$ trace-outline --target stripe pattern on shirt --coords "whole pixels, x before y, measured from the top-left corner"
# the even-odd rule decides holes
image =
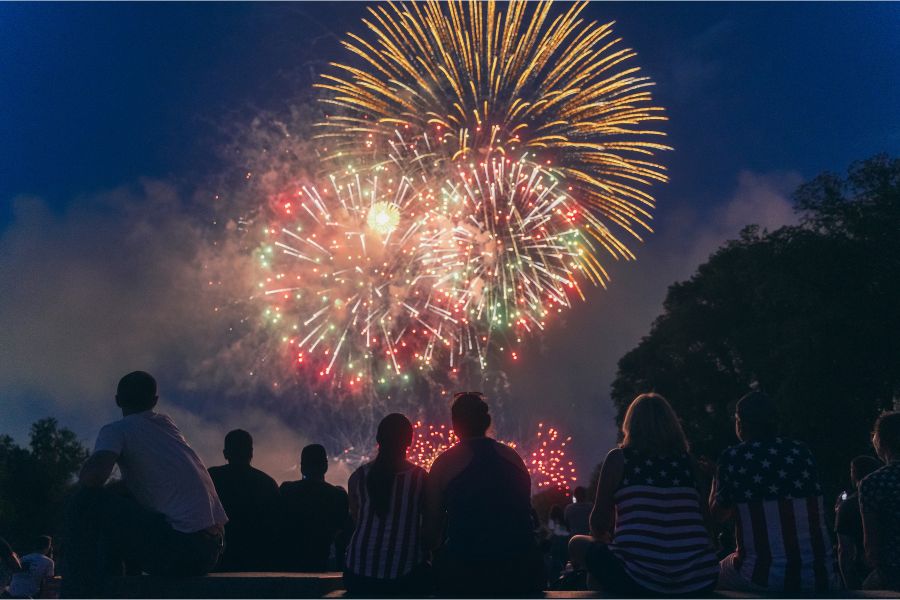
[[[689,455],[671,458],[644,457],[625,449],[625,468],[622,486],[615,494],[616,520],[614,540],[609,549],[623,562],[624,568],[634,581],[647,589],[664,594],[687,594],[705,589],[716,581],[719,568],[701,512],[699,492],[692,486],[693,479]]]
[[[388,506],[389,510],[383,518],[378,515],[368,493],[366,482],[371,467],[370,463],[360,467],[361,474],[356,480],[356,488],[350,491],[356,495],[359,508],[359,522],[349,542],[346,565],[348,570],[357,575],[381,579],[396,579],[408,573],[424,560],[420,537],[426,471],[416,466],[396,474]]]

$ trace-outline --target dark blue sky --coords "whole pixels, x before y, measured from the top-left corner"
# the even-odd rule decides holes
[[[670,282],[688,275],[716,245],[754,219],[774,227],[790,219],[785,197],[799,181],[880,152],[900,153],[900,3],[596,3],[589,5],[585,14],[599,21],[617,20],[616,33],[638,52],[638,62],[656,82],[655,101],[668,109],[671,152],[663,156],[672,183],[657,189],[657,233],[639,251],[636,265],[615,266],[613,286],[573,311],[567,325],[556,326],[510,373],[513,391],[526,405],[539,406],[548,395],[558,394],[558,421],[567,422],[579,438],[578,455],[587,463],[601,457],[612,440],[608,394],[617,358],[647,332]],[[216,157],[222,130],[263,110],[280,110],[305,93],[329,61],[344,58],[337,39],[347,31],[362,31],[363,3],[159,3],[0,3],[0,249],[8,254],[0,259],[0,327],[18,327],[15,339],[63,346],[70,335],[63,325],[37,337],[28,323],[45,319],[38,284],[26,304],[4,303],[25,272],[40,272],[52,258],[25,266],[26,250],[36,248],[30,237],[46,241],[42,223],[52,223],[68,246],[57,253],[78,257],[80,267],[90,263],[88,248],[102,247],[103,231],[85,226],[79,211],[89,197],[143,180],[164,181],[187,197],[223,168]],[[18,427],[70,403],[57,388],[42,388],[36,365],[23,358],[13,367],[0,367],[0,398],[11,406],[20,406]],[[51,215],[40,218],[12,207],[15,197],[38,196]],[[0,364],[9,356],[41,356],[40,347],[31,352],[0,348]],[[57,311],[69,301],[65,287],[55,287]],[[91,439],[95,422],[82,421],[80,433]],[[105,286],[104,265],[93,264],[91,270]],[[65,324],[79,318],[78,314],[63,314]],[[539,377],[534,373],[552,373],[564,378]],[[141,208],[140,194],[129,200]]]

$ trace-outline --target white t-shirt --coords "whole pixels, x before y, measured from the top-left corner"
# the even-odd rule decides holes
[[[123,482],[141,505],[163,514],[172,528],[179,532],[192,533],[217,525],[224,525],[228,520],[206,468],[182,435],[173,421],[168,416],[148,410],[130,415],[103,427],[99,432],[94,452],[107,451],[117,454]]]
[[[9,587],[10,596],[21,598],[26,597],[38,597],[43,583],[48,578],[53,577],[55,566],[53,560],[41,553],[33,553],[24,556],[20,560],[23,568],[21,572],[13,574]]]

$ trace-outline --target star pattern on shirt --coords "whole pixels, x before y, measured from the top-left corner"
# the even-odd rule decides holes
[[[718,492],[725,506],[737,502],[747,502],[785,498],[801,498],[818,496],[821,490],[816,474],[815,463],[809,450],[803,443],[783,438],[776,438],[771,440],[740,444],[723,452],[719,462],[719,483]]]
[[[679,487],[693,485],[693,475],[690,461],[687,456],[674,458],[668,457],[648,457],[626,449],[625,470],[622,482],[623,486],[632,485],[660,487]]]

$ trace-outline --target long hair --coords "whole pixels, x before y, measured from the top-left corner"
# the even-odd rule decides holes
[[[677,415],[665,398],[656,393],[639,394],[627,408],[622,427],[624,437],[620,447],[634,449],[645,454],[667,456],[688,452],[689,446]]]
[[[369,470],[366,480],[366,487],[377,514],[382,518],[387,514],[395,476],[400,470],[404,464],[407,450],[413,440],[413,428],[411,423],[403,414],[393,413],[386,416],[379,424],[376,438],[379,446],[378,453]]]

